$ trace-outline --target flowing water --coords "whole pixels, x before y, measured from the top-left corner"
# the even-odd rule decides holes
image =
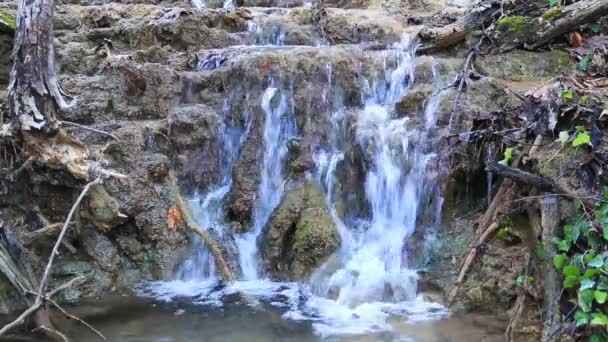
[[[398,117],[394,112],[395,103],[408,92],[415,78],[416,43],[405,37],[378,55],[384,67],[374,77],[362,78],[361,108],[347,117],[338,86],[333,83],[332,64],[325,65],[327,83],[323,87],[323,98],[327,103],[330,131],[328,142],[318,146],[314,152],[315,170],[309,177],[322,185],[331,214],[341,236],[341,248],[305,282],[298,283],[272,282],[260,271],[258,246],[260,236],[270,216],[281,201],[286,181],[285,166],[288,141],[297,134],[293,105],[293,90],[288,80],[265,80],[268,86],[254,105],[260,106],[263,113],[261,175],[250,231],[236,236],[241,274],[235,283],[227,285],[219,283],[216,277],[212,258],[198,238],[193,238],[192,253],[180,266],[174,280],[144,284],[139,290],[141,296],[169,303],[184,302],[204,306],[210,311],[228,309],[231,297],[238,296],[238,305],[254,308],[271,307],[288,324],[306,327],[301,338],[279,339],[292,341],[326,338],[339,340],[345,336],[369,336],[385,332],[392,332],[390,340],[410,341],[408,333],[402,334],[396,322],[414,322],[447,317],[447,311],[442,305],[425,301],[417,296],[417,270],[412,269],[405,243],[422,224],[427,225],[426,236],[431,236],[439,221],[441,205],[440,191],[436,185],[437,170],[432,167],[438,161],[431,144],[440,94],[429,99],[424,110],[411,117]],[[221,181],[205,193],[192,196],[191,203],[201,227],[211,227],[220,236],[228,231],[223,205],[232,185],[232,168],[242,142],[249,134],[251,121],[241,127],[227,120],[220,133],[223,148]],[[364,193],[370,208],[369,215],[345,218],[340,216],[336,207],[335,186],[343,181],[336,171],[344,159],[348,139],[345,128],[347,119],[354,121],[355,131],[352,143],[360,145],[367,160]],[[256,44],[282,45],[282,33],[277,31],[270,34],[251,22],[249,31],[257,36]],[[440,76],[434,71],[435,89],[441,89]],[[228,118],[231,107],[228,97],[226,108]]]

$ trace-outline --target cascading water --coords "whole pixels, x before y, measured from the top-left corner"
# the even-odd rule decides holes
[[[287,153],[287,140],[295,134],[295,123],[292,118],[289,91],[280,89],[271,84],[263,94],[261,107],[264,113],[264,127],[263,131],[264,143],[261,178],[258,194],[259,200],[254,210],[251,232],[242,235],[237,238],[237,243],[240,253],[240,262],[244,280],[253,280],[258,278],[257,255],[257,239],[273,211],[279,203],[283,194],[284,181],[283,162]]]
[[[387,320],[391,315],[402,315],[414,320],[446,315],[445,310],[438,304],[428,303],[416,298],[416,271],[408,267],[408,257],[404,242],[416,231],[423,201],[433,190],[428,181],[428,166],[434,157],[430,142],[435,124],[439,95],[431,97],[419,117],[399,117],[393,112],[394,104],[407,93],[415,78],[415,44],[406,38],[380,54],[384,67],[380,74],[363,81],[362,92],[363,106],[355,114],[354,144],[358,144],[366,155],[365,196],[370,208],[369,217],[359,217],[343,221],[335,208],[334,186],[341,181],[336,172],[344,158],[346,109],[343,105],[336,105],[339,89],[333,89],[331,64],[326,64],[327,86],[323,92],[323,100],[332,103],[330,116],[331,132],[327,145],[313,151],[317,170],[310,176],[322,184],[332,217],[341,235],[341,247],[333,259],[316,272],[306,284],[280,283],[264,280],[258,269],[258,239],[272,213],[281,201],[285,180],[284,168],[288,140],[296,134],[292,90],[285,81],[271,80],[259,101],[263,114],[263,141],[260,180],[250,231],[236,236],[242,275],[234,284],[217,289],[212,257],[196,237],[192,247],[193,254],[181,265],[177,274],[179,281],[151,283],[141,294],[167,300],[182,296],[202,298],[201,303],[222,305],[222,296],[236,292],[263,299],[283,308],[285,318],[311,321],[321,335],[355,334],[392,329]],[[241,142],[248,133],[248,129],[237,129],[225,124],[223,129],[224,155],[221,181],[204,195],[192,197],[192,206],[197,208],[196,216],[203,227],[213,227],[220,234],[228,230],[224,221],[223,204],[231,186],[232,167]],[[259,38],[262,44],[279,44],[278,36]],[[262,34],[253,23],[249,31]],[[435,89],[440,89],[438,78],[435,74]],[[287,299],[282,302],[276,301],[277,295]],[[433,216],[440,216],[437,208]]]

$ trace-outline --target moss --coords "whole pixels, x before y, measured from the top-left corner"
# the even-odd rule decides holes
[[[502,32],[506,32],[507,31],[513,34],[518,37],[523,37],[529,34],[531,30],[529,20],[529,18],[522,16],[513,16],[511,17],[506,17],[498,21],[497,29]]]
[[[543,14],[542,18],[547,21],[551,21],[555,19],[558,15],[562,13],[562,9],[561,7],[557,7],[549,10],[544,14]]]
[[[11,31],[14,31],[16,27],[16,22],[14,17],[4,12],[0,11],[0,28],[7,28]]]

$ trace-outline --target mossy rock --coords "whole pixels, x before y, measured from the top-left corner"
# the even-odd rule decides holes
[[[476,60],[475,66],[482,74],[496,78],[511,81],[520,81],[546,79],[573,72],[576,70],[576,63],[573,63],[568,52],[560,50],[556,50],[541,52],[535,52],[519,50],[516,50],[502,54],[494,55],[482,56]]]
[[[339,234],[327,208],[308,208],[302,212],[298,221],[294,238],[293,249],[295,255],[291,267],[291,272],[294,277],[298,279],[304,278],[330,256],[338,247],[340,240]]]
[[[285,280],[295,280],[304,279],[336,251],[340,243],[340,237],[336,226],[332,218],[324,196],[318,185],[311,182],[298,185],[286,193],[284,198],[271,217],[265,230],[261,250],[266,270],[273,278]]]
[[[14,32],[16,27],[16,21],[14,17],[7,13],[2,11],[0,11],[0,32]]]

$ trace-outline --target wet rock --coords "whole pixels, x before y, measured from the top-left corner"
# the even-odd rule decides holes
[[[231,190],[228,196],[227,207],[227,213],[229,218],[240,223],[243,231],[248,231],[255,206],[255,202],[257,197],[257,191],[260,180],[260,170],[261,146],[263,146],[263,139],[256,119],[250,133],[243,144],[240,151],[239,157],[234,166],[232,177],[233,183]]]
[[[107,231],[123,222],[127,217],[119,211],[119,203],[111,196],[108,193],[102,185],[98,185],[91,188],[83,204],[85,210],[81,210],[82,217],[95,224],[97,228],[103,231]]]
[[[366,42],[380,41],[386,44],[397,41],[401,38],[402,33],[405,32],[405,19],[401,17],[388,15],[382,11],[376,10],[345,10],[334,8],[326,8],[318,23],[326,39],[333,44],[352,44]]]
[[[233,274],[238,275],[241,273],[241,270],[239,262],[239,252],[234,236],[230,230],[221,231],[221,232],[213,228],[212,228],[207,231],[213,239],[217,242],[224,260],[226,264],[229,269]]]
[[[294,189],[288,192],[269,220],[268,224],[265,229],[264,238],[261,249],[266,270],[274,277],[281,279],[304,279],[316,268],[322,264],[328,257],[336,251],[340,243],[340,237],[327,207],[324,196],[318,186],[312,183],[296,184]]]
[[[111,273],[116,271],[120,261],[116,247],[112,243],[106,236],[96,230],[89,227],[84,229],[81,233],[80,240],[85,252],[91,257],[102,270]]]
[[[480,56],[475,62],[475,66],[480,73],[493,77],[510,81],[520,81],[544,79],[570,73],[576,70],[576,65],[572,60],[568,52],[556,49],[551,51],[541,52],[537,52],[518,50],[495,55]]]
[[[395,104],[395,108],[398,114],[402,116],[414,115],[424,110],[426,100],[430,98],[433,94],[434,88],[432,85],[424,84],[415,87],[411,90]]]

